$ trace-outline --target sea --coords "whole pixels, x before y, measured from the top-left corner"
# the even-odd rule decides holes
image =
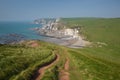
[[[27,39],[31,39],[31,40],[35,39],[39,40],[43,40],[47,37],[43,36],[42,36],[38,34],[33,30],[31,29],[38,27],[42,27],[42,25],[40,24],[34,24],[31,22],[0,22],[0,44],[2,44],[14,42]]]

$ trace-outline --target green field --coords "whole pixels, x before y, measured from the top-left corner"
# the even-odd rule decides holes
[[[70,28],[77,26],[81,27],[80,31],[80,35],[85,37],[84,38],[92,43],[90,46],[85,47],[76,49],[72,48],[69,48],[41,41],[36,42],[40,45],[37,47],[32,47],[26,46],[26,43],[21,45],[22,44],[14,45],[0,45],[0,80],[30,80],[35,71],[42,65],[43,65],[51,61],[55,58],[55,54],[59,54],[60,58],[58,62],[51,67],[45,71],[45,75],[43,76],[42,80],[58,80],[60,76],[59,75],[61,70],[63,70],[66,58],[67,57],[68,57],[70,61],[69,66],[69,74],[70,80],[120,80],[120,36],[119,38],[120,32],[120,19],[118,18],[63,18],[62,21],[65,22],[67,27],[72,27]]]
[[[33,48],[28,46],[22,45],[0,45],[0,80],[30,80],[31,76],[38,67],[47,63],[51,61],[55,58],[55,54],[52,46],[49,47],[48,43],[47,45],[43,42],[38,42],[38,44],[42,44],[40,46]]]
[[[74,80],[76,77],[76,80],[119,80],[120,78],[120,36],[119,38],[120,32],[120,19],[118,18],[104,19],[106,18],[67,18],[63,20],[65,21],[70,25],[71,25],[70,27],[74,26],[76,24],[82,26],[81,33],[82,31],[82,35],[84,35],[88,41],[92,42],[92,45],[89,47],[84,48],[80,49],[72,49],[68,50],[70,54],[71,58],[72,61],[73,59],[73,66],[71,63],[71,68],[75,68],[73,67],[76,66],[75,70],[71,71],[71,80]],[[107,45],[96,44],[99,43],[103,43]]]
[[[33,41],[39,45],[36,47],[31,47],[31,42],[29,45],[28,43],[32,41],[30,40],[31,41],[26,41],[23,43],[11,45],[6,45],[0,44],[0,80],[33,80],[33,77],[34,75],[40,67],[46,65],[50,63],[55,59],[56,55],[56,54],[60,54],[59,55],[61,59],[57,64],[55,64],[50,68],[51,70],[45,72],[47,73],[43,76],[43,80],[49,79],[47,80],[54,80],[52,79],[56,80],[58,79],[58,75],[56,75],[56,72],[58,69],[56,69],[56,66],[59,66],[59,69],[63,67],[65,61],[65,57],[61,55],[64,55],[60,53],[64,53],[64,51],[61,46],[60,48],[58,45],[53,45],[55,44],[48,43],[41,41]]]

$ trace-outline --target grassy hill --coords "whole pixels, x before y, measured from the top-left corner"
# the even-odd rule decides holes
[[[34,42],[38,44],[38,46],[36,47],[31,47],[31,44],[33,43],[28,43],[31,41],[28,41],[24,42],[24,44],[6,45],[0,45],[0,80],[30,80],[31,77],[35,71],[37,69],[41,66],[50,62],[53,60],[54,60],[55,56],[54,49],[55,49],[54,46],[49,46],[49,44],[47,44],[41,41],[36,41]]]
[[[74,75],[71,75],[72,79],[73,80],[76,78],[76,80],[119,80],[120,78],[120,69],[119,71],[120,65],[120,36],[119,38],[120,32],[120,19],[118,18],[107,18],[109,19],[101,18],[65,18],[67,19],[62,19],[67,22],[70,26],[71,27],[77,24],[78,25],[82,25],[82,30],[81,28],[82,35],[84,35],[85,36],[87,40],[91,41],[93,43],[91,47],[88,47],[80,49],[70,49],[69,52],[73,61],[73,62],[76,67],[76,69],[70,72]],[[107,44],[105,45],[103,45],[99,43]],[[76,76],[80,75],[80,78]],[[74,67],[73,65],[72,69]]]
[[[6,45],[0,44],[0,80],[33,80],[35,79],[34,76],[36,72],[37,72],[40,67],[48,65],[53,62],[58,54],[59,54],[60,58],[59,62],[55,64],[51,67],[49,71],[45,71],[48,72],[44,75],[43,80],[47,80],[45,79],[52,80],[56,80],[58,79],[58,75],[56,75],[58,69],[55,68],[58,66],[59,66],[59,70],[61,67],[62,69],[65,62],[65,56],[63,56],[64,52],[64,50],[60,46],[53,44],[42,41],[32,40],[32,41],[30,40],[22,42],[19,44]]]

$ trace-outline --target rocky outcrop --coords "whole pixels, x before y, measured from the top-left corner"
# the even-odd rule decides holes
[[[52,20],[49,19],[49,21],[41,20],[45,22],[42,22],[47,24],[44,24],[42,28],[35,28],[35,29],[37,32],[38,33],[41,35],[52,37],[57,38],[79,38],[79,33],[78,35],[79,31],[78,32],[77,28],[72,29],[68,28],[66,28],[66,26],[62,23],[61,22],[59,17],[58,19]]]
[[[27,37],[23,35],[14,33],[10,34],[0,35],[0,44],[13,44],[23,40],[26,40]]]

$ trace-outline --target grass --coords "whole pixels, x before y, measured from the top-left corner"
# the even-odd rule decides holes
[[[73,77],[73,75],[75,76],[77,73],[78,76],[79,73],[79,76],[76,77],[82,76],[81,77],[81,79],[84,80],[90,80],[88,79],[93,80],[119,80],[120,76],[120,74],[119,76],[120,71],[119,69],[120,65],[112,62],[107,61],[99,57],[93,56],[91,52],[91,55],[85,54],[89,52],[84,53],[86,52],[85,51],[83,52],[84,51],[74,50],[69,50],[69,51],[71,54],[71,59],[74,61],[72,62],[76,65],[73,65],[70,67],[74,69],[74,71],[77,71],[76,74],[74,75],[75,74],[72,75]],[[70,72],[73,73],[72,71]],[[74,77],[72,78],[74,79]]]
[[[59,62],[58,62],[52,66],[47,70],[46,69],[45,74],[42,79],[43,80],[58,80],[59,77],[59,73],[60,69],[63,69],[66,57],[62,55],[66,52],[64,50],[61,46],[59,46],[54,44],[48,43],[42,41],[38,41],[36,42],[40,45],[37,47],[28,47],[31,45],[28,45],[29,41],[25,41],[24,43],[19,45],[20,44],[16,45],[0,45],[0,80],[31,80],[33,75],[34,75],[34,74],[38,69],[40,67],[43,65],[48,63],[55,59],[55,54],[59,54],[60,58]],[[63,54],[61,54],[62,52]]]
[[[57,51],[55,53],[59,54],[59,58],[60,58],[58,62],[56,63],[51,67],[47,70],[46,69],[45,74],[41,80],[59,80],[59,73],[64,67],[64,66],[66,59],[66,55],[67,57],[66,53],[66,49],[63,48],[65,47],[57,46],[55,51]]]
[[[38,67],[41,65],[45,64],[49,62],[55,58],[55,54],[53,54],[53,50],[52,50],[48,48],[49,46],[50,45],[43,47],[45,46],[41,46],[36,48],[27,47],[18,45],[1,45],[0,48],[0,80],[25,80],[30,78],[30,77],[37,68]],[[46,43],[42,44],[45,45],[45,44]]]
[[[66,27],[72,27],[76,25],[76,24],[83,27],[81,28],[80,32],[82,33],[79,35],[84,35],[86,39],[87,40],[92,42],[93,43],[90,47],[86,47],[81,49],[69,49],[68,51],[70,54],[71,62],[71,68],[74,70],[71,70],[71,80],[75,80],[73,79],[80,80],[119,80],[120,78],[120,69],[119,71],[120,65],[120,36],[119,38],[120,30],[120,19],[118,18],[82,18],[66,18],[62,20],[67,22],[69,26]],[[95,44],[98,42],[103,43],[107,44],[105,45]]]

